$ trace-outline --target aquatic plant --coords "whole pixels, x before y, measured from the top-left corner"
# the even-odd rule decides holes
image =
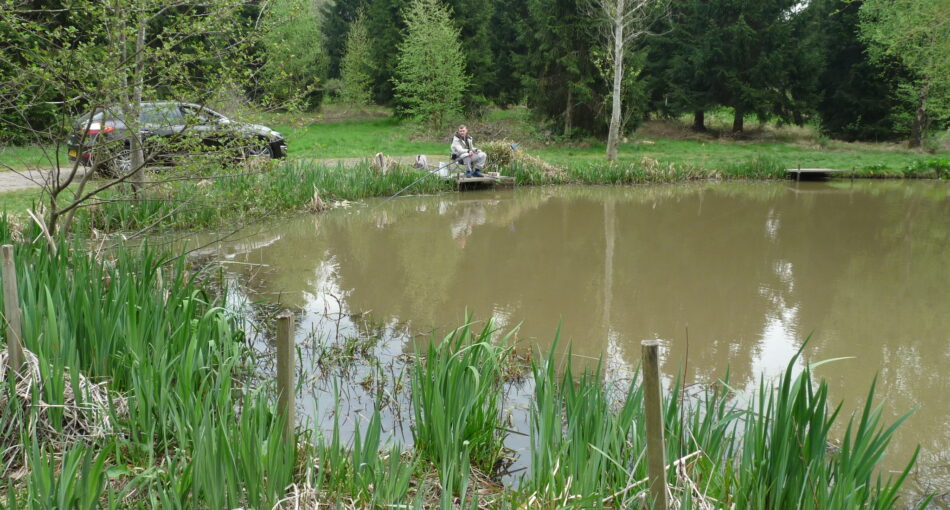
[[[474,334],[469,323],[453,331],[438,343],[430,342],[427,348],[419,354],[419,361],[412,367],[411,388],[413,415],[412,431],[416,449],[423,457],[438,465],[443,486],[460,495],[465,495],[469,463],[486,472],[492,472],[501,454],[504,438],[500,425],[500,405],[502,393],[502,360],[509,353],[508,334],[495,343],[492,337],[496,332],[490,320],[479,333]]]

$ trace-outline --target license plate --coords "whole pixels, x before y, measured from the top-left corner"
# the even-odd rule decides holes
[[[74,150],[69,150],[68,153],[69,157],[73,157],[74,158],[78,156],[78,154],[77,150],[76,150],[72,149]]]

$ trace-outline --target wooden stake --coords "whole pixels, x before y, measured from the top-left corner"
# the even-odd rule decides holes
[[[277,320],[277,374],[278,408],[284,418],[284,427],[285,439],[295,441],[295,377],[294,370],[295,366],[294,357],[294,317],[292,312],[285,310],[278,315]]]
[[[8,365],[11,370],[20,374],[24,361],[21,339],[21,317],[19,305],[17,279],[12,245],[2,245],[2,269],[4,300],[4,310],[7,327],[7,339]]]
[[[666,465],[663,432],[663,415],[658,363],[658,340],[645,340],[641,342],[642,352],[644,401],[646,410],[646,428],[648,467],[650,494],[649,493],[650,508],[654,510],[667,510],[666,493],[666,478],[665,471]]]

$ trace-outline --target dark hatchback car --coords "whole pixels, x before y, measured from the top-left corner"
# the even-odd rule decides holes
[[[146,153],[146,164],[168,163],[179,157],[200,154],[222,154],[244,158],[250,157],[281,158],[286,157],[287,145],[281,134],[265,126],[232,121],[223,115],[200,105],[178,102],[150,102],[141,104],[139,119],[139,131]],[[130,134],[125,121],[126,116],[121,109],[101,108],[76,120],[67,141],[68,156],[71,162],[78,160],[85,166],[96,164],[97,170],[106,174],[123,175],[131,170]]]

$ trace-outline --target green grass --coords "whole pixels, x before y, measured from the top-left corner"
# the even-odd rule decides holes
[[[473,465],[487,473],[492,473],[501,455],[504,436],[499,432],[502,390],[502,363],[511,350],[506,346],[510,336],[505,336],[496,344],[492,338],[496,332],[490,320],[479,334],[473,333],[468,325],[452,332],[437,345],[430,342],[427,349],[417,356],[421,359],[412,370],[411,387],[414,420],[412,430],[417,451],[425,458],[436,464],[444,487],[450,489],[446,497],[453,495],[466,496],[469,477],[469,465]]]
[[[413,124],[403,123],[393,117],[313,123],[298,127],[291,125],[281,125],[274,127],[287,138],[290,158],[309,159],[346,158],[369,158],[378,152],[391,156],[404,156],[420,154],[449,154],[449,142],[433,140]],[[445,134],[446,138],[451,134],[450,130]]]
[[[26,215],[25,211],[32,208],[42,200],[42,191],[39,189],[27,189],[0,193],[0,211],[17,216]]]
[[[59,147],[59,152],[57,155],[57,149],[52,147],[45,148],[36,146],[4,146],[0,148],[0,172],[12,169],[18,170],[31,169],[48,169],[54,167],[54,161],[58,160],[64,166],[68,164],[68,159],[65,146]]]

